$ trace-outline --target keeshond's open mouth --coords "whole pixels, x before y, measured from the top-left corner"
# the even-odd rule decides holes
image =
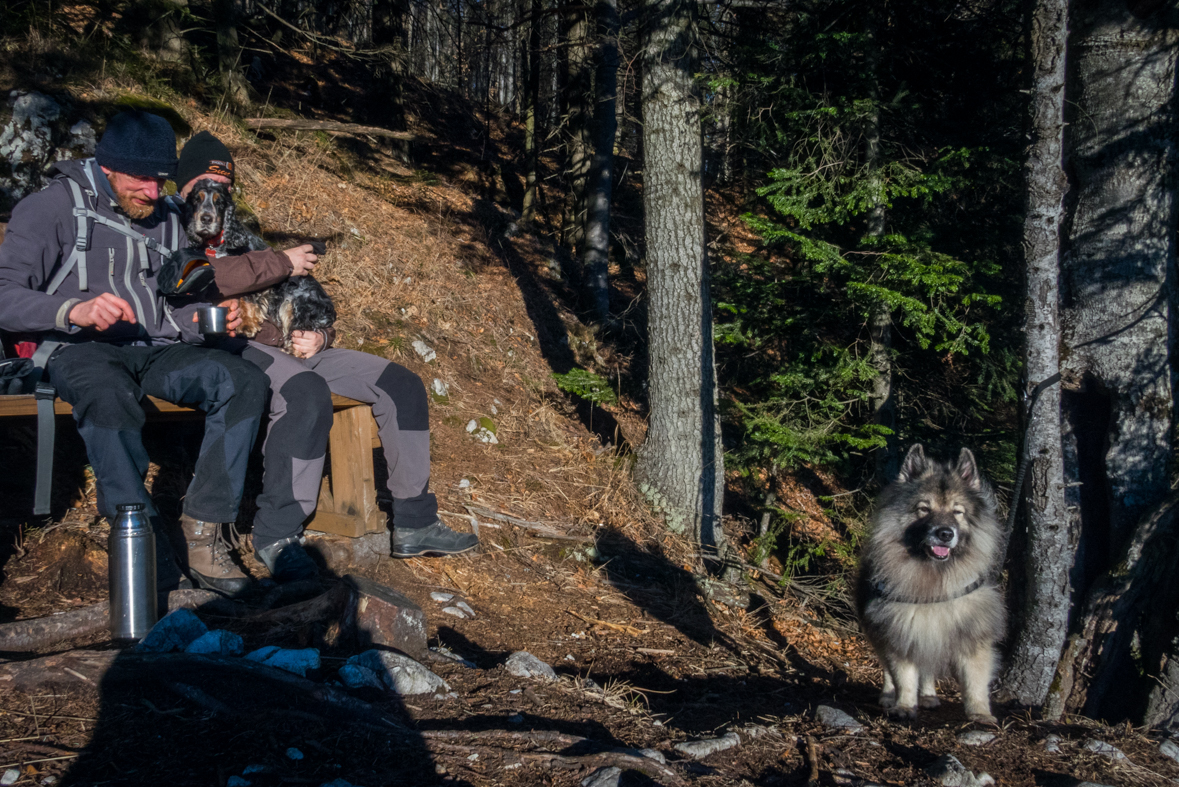
[[[930,555],[935,559],[941,561],[947,560],[950,556],[952,550],[951,546],[927,544],[927,549]]]

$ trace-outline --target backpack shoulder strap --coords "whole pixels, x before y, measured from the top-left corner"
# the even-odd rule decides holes
[[[63,264],[51,280],[46,290],[47,294],[53,294],[76,266],[78,270],[79,289],[84,292],[88,290],[88,279],[85,259],[90,243],[90,237],[93,221],[98,215],[87,206],[81,188],[75,180],[65,177],[73,200],[73,212],[76,222],[76,233],[75,242]]]

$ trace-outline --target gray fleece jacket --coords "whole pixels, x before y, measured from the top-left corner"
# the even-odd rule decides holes
[[[123,344],[150,345],[177,342],[202,343],[191,316],[198,304],[169,305],[158,291],[156,277],[161,265],[161,253],[100,223],[91,222],[89,250],[85,254],[88,284],[83,292],[77,269],[71,271],[52,295],[46,291],[52,279],[69,257],[78,234],[73,199],[66,178],[79,184],[88,207],[104,217],[127,225],[171,250],[187,243],[181,222],[162,201],[155,214],[143,220],[130,220],[119,208],[102,170],[94,163],[95,187],[87,177],[81,161],[60,161],[55,167],[55,177],[46,188],[23,199],[16,205],[0,250],[0,330],[69,342],[100,340]],[[128,301],[137,317],[137,323],[120,322],[103,332],[69,325],[68,314],[75,304],[106,292]]]

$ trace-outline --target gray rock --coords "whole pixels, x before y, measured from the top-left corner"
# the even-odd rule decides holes
[[[509,674],[520,677],[539,679],[552,681],[557,679],[557,675],[551,666],[526,651],[516,651],[509,656],[504,665]]]
[[[439,397],[447,397],[449,393],[448,385],[439,378],[434,378],[432,385],[432,389],[434,394]]]
[[[821,705],[816,708],[815,716],[818,721],[829,728],[852,732],[857,732],[863,729],[863,725],[844,711],[825,705]]]
[[[431,599],[439,603],[445,603],[450,601],[454,598],[453,594],[435,591],[430,594]]]
[[[646,758],[655,760],[661,764],[666,764],[666,757],[658,750],[648,748],[639,750],[639,753]]]
[[[379,682],[379,686],[404,696],[451,691],[450,687],[444,680],[410,657],[389,651],[370,650],[350,657],[339,673],[344,684],[351,687],[372,686],[374,675]]]
[[[735,733],[729,733],[719,738],[685,742],[674,745],[674,749],[684,755],[693,759],[702,759],[714,753],[739,746],[741,742],[739,736]]]
[[[1051,734],[1044,739],[1044,745],[1046,753],[1060,753],[1061,751],[1060,745],[1061,739],[1059,735]]]
[[[15,783],[21,776],[21,768],[12,767],[5,770],[2,776],[0,774],[0,785],[10,785]]]
[[[1160,744],[1159,751],[1165,756],[1179,763],[1179,746],[1173,741],[1169,739],[1165,739]]]
[[[1095,739],[1089,739],[1084,745],[1085,750],[1105,756],[1113,760],[1121,760],[1126,759],[1126,755],[1114,746],[1105,742]]]
[[[946,754],[936,760],[925,769],[926,774],[945,787],[988,787],[995,784],[994,780],[989,774],[983,773],[977,775],[970,771],[952,755]]]
[[[454,605],[456,606],[465,613],[471,618],[475,618],[476,616],[475,612],[466,601],[459,601]]]
[[[462,610],[455,606],[448,606],[440,610],[444,613],[461,619],[467,619],[468,617]]]
[[[436,661],[444,661],[461,663],[464,667],[472,669],[477,668],[476,664],[442,645],[429,648],[431,658]]]
[[[1108,785],[1086,781],[1082,782],[1078,782],[1074,787],[1112,787]]]
[[[614,765],[597,769],[584,779],[581,782],[582,787],[618,787],[622,774],[622,770]]]
[[[419,339],[415,339],[410,345],[424,362],[428,363],[432,361],[436,358],[436,352],[423,341]]]
[[[995,740],[997,736],[995,733],[984,730],[969,730],[957,735],[958,742],[963,745],[976,747],[985,745]]]

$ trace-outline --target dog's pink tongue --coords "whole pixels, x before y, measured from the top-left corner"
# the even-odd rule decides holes
[[[931,549],[934,554],[939,557],[947,557],[950,553],[950,548],[943,546],[931,546]]]

